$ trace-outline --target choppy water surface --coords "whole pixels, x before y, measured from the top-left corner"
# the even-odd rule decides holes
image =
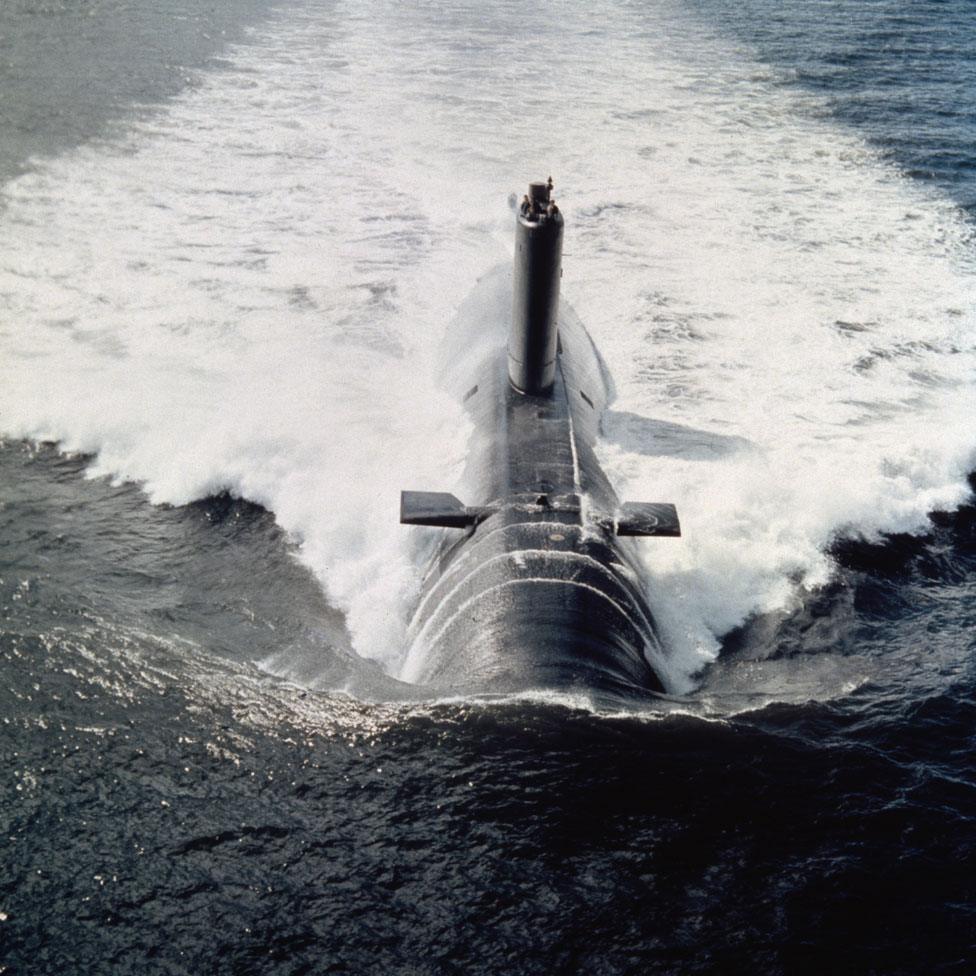
[[[974,13],[962,3],[700,3],[443,9],[318,3],[191,12],[178,5],[7,7],[1,15],[5,108],[21,135],[4,146],[0,241],[0,503],[5,874],[0,891],[0,962],[9,972],[428,973],[971,973],[974,960],[973,604],[973,394],[972,123],[960,103],[973,86]],[[651,711],[562,700],[437,702],[400,679],[406,621],[429,542],[396,524],[399,488],[456,489],[469,429],[441,382],[453,355],[450,322],[476,278],[510,256],[509,191],[553,171],[568,223],[563,292],[594,334],[617,384],[599,451],[622,495],[677,503],[686,537],[647,542],[646,585],[672,651],[671,695]],[[38,95],[25,68],[60,82]]]

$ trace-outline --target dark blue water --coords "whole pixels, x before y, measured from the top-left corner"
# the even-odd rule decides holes
[[[695,4],[704,17],[721,19],[724,28],[758,49],[763,59],[784,70],[784,81],[819,102],[819,111],[847,123],[878,146],[912,178],[936,185],[969,211],[976,205],[972,144],[976,113],[973,97],[976,87],[976,64],[971,53],[976,14],[971,5],[940,0],[831,0],[781,5],[758,2],[736,4],[704,0]]]
[[[84,478],[87,459],[10,441],[0,449],[0,745],[5,772],[0,803],[0,973],[455,974],[968,974],[976,971],[976,654],[976,509],[933,513],[928,533],[866,542],[850,536],[835,541],[836,578],[791,613],[756,617],[731,634],[694,694],[650,712],[608,715],[543,703],[396,704],[410,692],[353,656],[344,625],[267,510],[223,495],[182,507],[151,506],[137,487]],[[908,176],[970,208],[976,200],[976,7],[966,2],[700,2],[697,15],[752,47],[811,112],[841,121],[878,146]],[[809,700],[742,693],[735,676],[750,670],[813,675]],[[273,680],[254,664],[281,652],[316,661],[312,688]],[[182,60],[196,69],[206,55],[186,41],[169,45],[156,67]],[[127,112],[125,100],[109,114],[92,95],[92,133]],[[857,675],[843,693],[820,694],[832,672]],[[146,68],[150,94],[162,100],[172,92]],[[32,152],[63,144],[46,129]],[[51,8],[50,18],[76,16],[67,6]]]

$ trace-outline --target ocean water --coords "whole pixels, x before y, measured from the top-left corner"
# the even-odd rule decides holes
[[[0,816],[0,973],[711,973],[970,974],[976,967],[973,468],[976,10],[962,0],[536,4],[234,3],[45,2],[0,7],[0,685],[4,776]],[[444,382],[460,355],[451,327],[477,278],[511,258],[509,194],[552,172],[567,223],[563,292],[591,331],[616,382],[598,453],[622,497],[676,503],[684,538],[646,541],[645,587],[671,653],[665,699],[608,711],[581,697],[443,701],[402,679],[406,626],[431,538],[396,524],[399,489],[458,490],[470,428]]]

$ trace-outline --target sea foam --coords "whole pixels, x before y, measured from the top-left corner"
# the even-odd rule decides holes
[[[627,4],[594,13],[568,6],[514,32],[503,13],[369,7],[341,14],[317,5],[282,13],[193,90],[119,138],[46,161],[3,189],[0,272],[0,429],[5,435],[48,439],[94,455],[91,474],[141,482],[152,502],[177,504],[225,489],[271,508],[348,622],[358,650],[397,673],[405,655],[404,631],[429,539],[396,523],[399,488],[454,490],[459,482],[470,425],[438,376],[450,323],[476,279],[512,253],[508,193],[552,171],[567,220],[564,293],[592,332],[617,383],[599,454],[623,497],[677,504],[685,537],[645,542],[646,587],[673,654],[671,685],[681,691],[716,653],[721,635],[754,613],[787,607],[832,574],[825,550],[836,535],[922,530],[929,510],[960,504],[972,462],[972,268],[965,254],[966,226],[950,205],[919,189],[752,56],[668,5],[635,17]],[[539,64],[540,36],[551,54]]]

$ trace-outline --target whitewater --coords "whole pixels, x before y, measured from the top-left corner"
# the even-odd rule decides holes
[[[404,634],[430,540],[396,524],[399,489],[458,490],[470,428],[459,403],[447,393],[452,321],[479,277],[512,257],[509,194],[552,172],[567,223],[563,294],[589,328],[616,382],[599,456],[622,498],[675,502],[685,537],[646,542],[645,588],[672,654],[671,691],[689,691],[726,633],[754,615],[791,610],[833,577],[831,546],[839,538],[922,532],[932,510],[953,510],[970,495],[965,475],[973,468],[974,279],[970,229],[949,200],[913,182],[752,51],[675,6],[651,15],[627,3],[593,13],[568,4],[439,10],[313,3],[282,12],[169,105],[92,144],[43,160],[0,190],[0,435],[59,443],[61,450],[92,455],[88,475],[139,483],[154,504],[179,505],[224,491],[268,508],[346,620],[358,653],[398,676],[406,654]]]

